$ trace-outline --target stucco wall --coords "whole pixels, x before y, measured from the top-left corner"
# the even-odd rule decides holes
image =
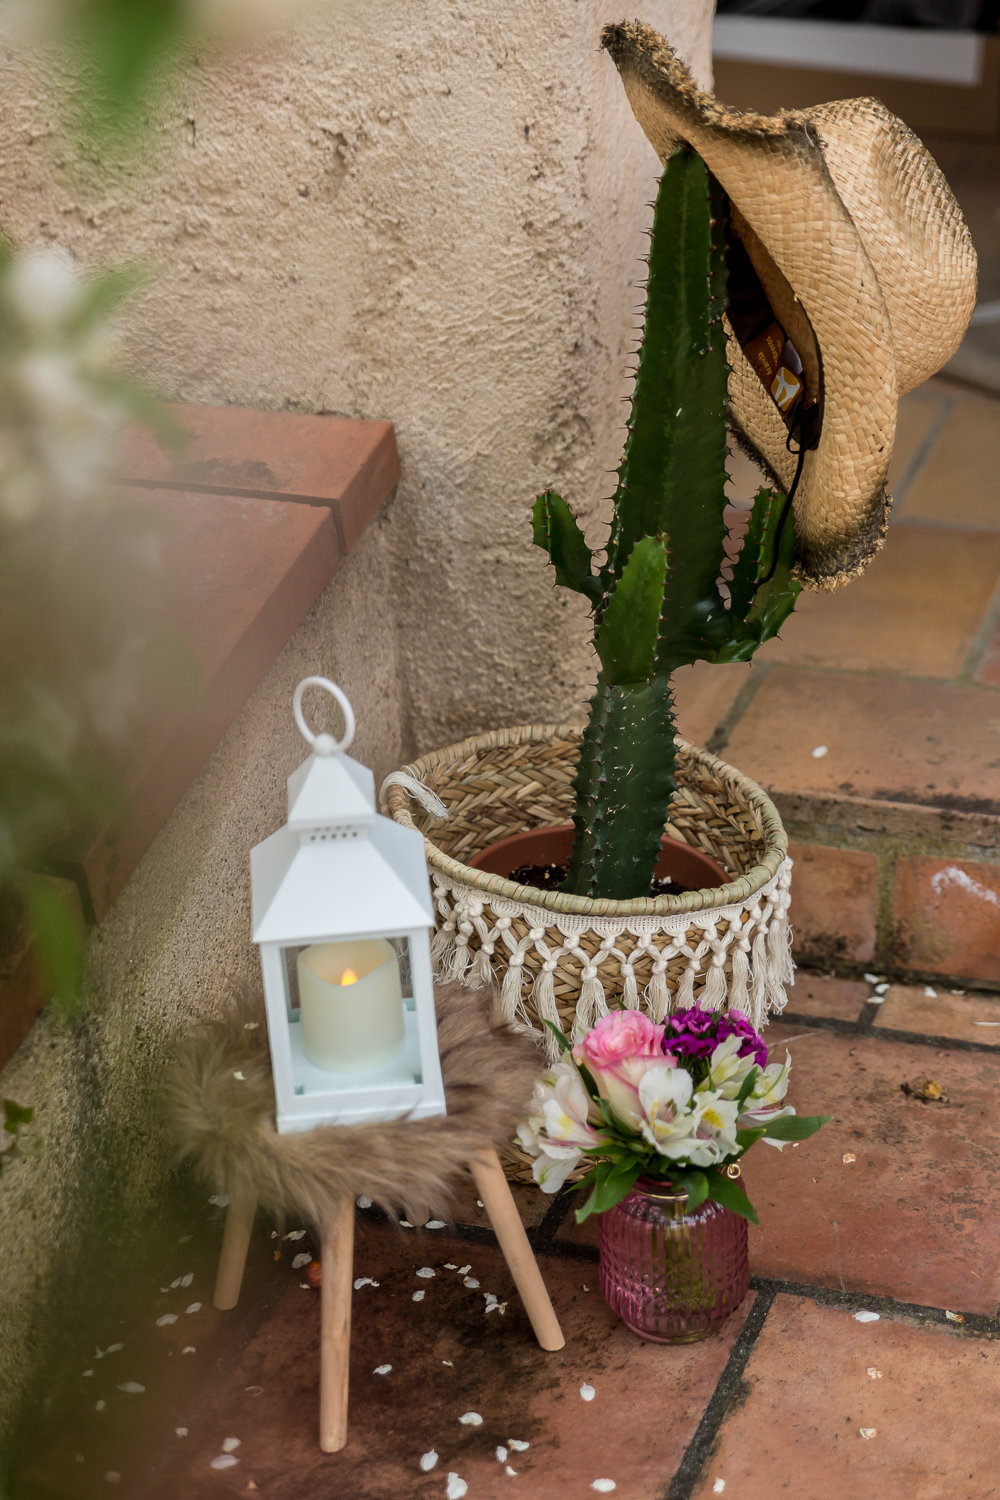
[[[656,160],[631,116],[612,65],[596,46],[602,22],[619,17],[589,0],[460,0],[447,7],[414,0],[373,0],[332,9],[291,36],[236,57],[201,56],[152,125],[146,157],[110,172],[82,159],[61,133],[44,69],[16,55],[5,62],[0,141],[0,224],[21,243],[65,245],[86,265],[141,259],[156,273],[134,308],[127,332],[134,363],[164,395],[181,399],[389,418],[395,422],[404,472],[398,490],[244,712],[124,892],[99,935],[92,1012],[82,1029],[62,1034],[45,1019],[2,1079],[3,1093],[40,1106],[40,1154],[18,1165],[0,1182],[0,1235],[4,1248],[0,1384],[11,1410],[28,1368],[33,1316],[78,1247],[88,1163],[116,1158],[113,1213],[132,1212],[166,1171],[166,1149],[150,1104],[150,1086],[176,1028],[214,1005],[219,982],[252,974],[255,957],[247,942],[247,850],[282,818],[284,779],[303,754],[286,709],[294,682],[308,671],[327,670],[347,687],[360,717],[357,753],[380,773],[404,757],[488,726],[579,714],[592,676],[582,600],[557,598],[543,556],[530,546],[530,500],[551,484],[577,507],[599,545],[601,504],[619,455],[623,380]],[[649,0],[645,12],[707,79],[710,0]]]

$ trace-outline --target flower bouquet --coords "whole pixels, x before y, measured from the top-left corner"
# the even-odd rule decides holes
[[[766,1044],[740,1013],[707,1011],[695,1005],[656,1024],[636,1009],[610,1012],[574,1046],[552,1026],[565,1055],[537,1082],[528,1119],[517,1130],[520,1143],[534,1159],[533,1176],[543,1191],[554,1194],[583,1159],[594,1162],[575,1187],[590,1192],[575,1218],[600,1214],[601,1283],[605,1297],[631,1327],[646,1337],[674,1341],[703,1337],[740,1303],[748,1287],[746,1221],[758,1222],[756,1214],[739,1181],[742,1155],[761,1138],[779,1149],[813,1135],[830,1117],[800,1117],[785,1101],[791,1060],[768,1064]]]

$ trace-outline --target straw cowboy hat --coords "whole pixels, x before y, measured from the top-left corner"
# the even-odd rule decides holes
[[[798,437],[806,446],[794,502],[798,573],[812,587],[832,590],[863,570],[884,541],[891,500],[884,488],[894,440],[898,397],[935,373],[956,352],[975,304],[976,258],[962,213],[935,162],[912,132],[876,99],[854,99],[767,116],[732,111],[699,89],[688,69],[654,30],[639,22],[605,27],[601,40],[619,70],[633,112],[662,161],[684,142],[701,156],[730,199],[730,409],[736,431],[786,493],[796,477]],[[737,328],[743,290],[734,297],[733,268],[742,266],[768,328],[752,339],[752,316]],[[788,411],[800,385],[799,426],[790,436]]]

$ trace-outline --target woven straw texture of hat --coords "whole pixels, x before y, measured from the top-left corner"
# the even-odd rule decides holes
[[[656,1021],[678,1006],[695,1003],[743,1010],[758,1026],[785,1004],[785,986],[792,978],[787,917],[791,863],[778,813],[760,787],[716,758],[680,741],[676,792],[665,831],[715,858],[732,877],[726,885],[679,895],[621,901],[601,900],[526,887],[470,867],[465,861],[495,841],[522,830],[569,822],[574,804],[572,783],[582,730],[570,725],[541,725],[502,730],[475,737],[423,757],[386,781],[382,801],[396,821],[423,831],[439,922],[432,950],[441,977],[478,986],[497,978],[502,1019],[534,1034],[551,1058],[557,1045],[541,1023],[549,1019],[565,1032],[594,1025],[614,1001],[644,1008]],[[414,798],[417,791],[435,793],[448,810],[447,820],[435,820]]]
[[[854,99],[769,117],[732,111],[701,91],[664,39],[644,24],[607,26],[602,39],[618,69],[635,116],[663,161],[684,141],[699,153],[731,199],[736,231],[744,242],[777,316],[801,354],[809,388],[822,399],[822,427],[817,448],[807,454],[794,504],[799,575],[811,587],[834,589],[864,569],[883,544],[891,501],[884,488],[893,446],[898,397],[941,367],[959,346],[976,301],[976,256],[961,212],[933,159],[912,132],[876,99]],[[734,426],[784,490],[796,471],[784,424],[735,340],[730,339],[730,401]]]

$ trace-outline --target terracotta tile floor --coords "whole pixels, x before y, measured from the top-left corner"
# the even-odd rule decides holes
[[[440,1230],[408,1230],[359,1209],[354,1273],[375,1280],[354,1293],[349,1443],[340,1455],[322,1455],[317,1444],[319,1298],[291,1261],[312,1246],[258,1223],[241,1307],[227,1314],[211,1309],[211,1287],[223,1216],[201,1193],[189,1195],[180,1234],[152,1220],[131,1295],[109,1278],[108,1307],[79,1348],[64,1349],[46,1410],[24,1439],[17,1500],[87,1500],[112,1493],[141,1500],[197,1500],[257,1493],[272,1500],[444,1500],[450,1473],[466,1481],[468,1500],[558,1500],[595,1494],[594,1481],[611,1480],[624,1500],[678,1500],[726,1492],[748,1500],[779,1492],[810,1500],[980,1497],[998,1494],[994,1406],[1000,1394],[1000,1181],[997,1176],[1000,996],[907,988],[800,972],[786,1015],[768,1031],[771,1046],[787,1044],[794,1058],[793,1098],[801,1109],[835,1116],[820,1136],[782,1154],[759,1146],[746,1171],[762,1227],[751,1230],[752,1295],[721,1332],[692,1347],[645,1344],[616,1323],[599,1294],[593,1221],[577,1228],[568,1194],[551,1201],[527,1187],[516,1192],[568,1342],[557,1355],[540,1352],[472,1191],[459,1198],[455,1220]],[[933,1077],[948,1101],[932,1105],[902,1091]],[[487,1315],[486,1291],[507,1306]],[[420,1458],[433,1450],[439,1459],[424,1473]],[[458,1420],[472,1410],[484,1419],[475,1427]]]

